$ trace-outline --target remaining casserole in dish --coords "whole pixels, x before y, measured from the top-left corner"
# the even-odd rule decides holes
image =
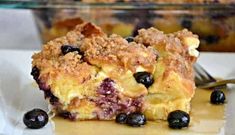
[[[140,6],[134,6],[127,10],[124,4],[117,9],[113,8],[118,4],[114,4],[113,7],[107,8],[101,7],[97,8],[92,6],[88,9],[49,9],[45,11],[41,10],[34,10],[36,22],[37,22],[40,32],[42,38],[44,43],[57,37],[59,37],[65,34],[69,31],[75,28],[76,24],[81,22],[82,19],[90,21],[101,27],[103,31],[109,35],[112,34],[117,34],[123,37],[131,36],[135,36],[140,28],[146,28],[153,27],[165,32],[166,33],[170,33],[178,31],[182,29],[186,28],[199,36],[201,43],[199,49],[201,51],[215,51],[234,52],[235,50],[234,40],[235,34],[235,29],[234,25],[235,19],[235,11],[231,4],[220,5],[222,4],[208,4],[194,5],[192,4],[190,9],[184,4],[179,5],[173,4],[169,6],[159,4],[151,4],[154,6],[148,9],[148,5],[142,7]],[[129,6],[127,3],[127,7]]]

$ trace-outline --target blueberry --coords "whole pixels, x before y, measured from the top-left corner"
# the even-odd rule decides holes
[[[170,128],[176,129],[180,129],[184,127],[188,127],[190,120],[189,114],[185,112],[180,110],[175,110],[177,111],[174,111],[168,114],[168,116],[167,120]]]
[[[192,27],[192,21],[194,17],[193,15],[189,14],[184,14],[183,16],[182,14],[181,25],[183,28],[191,29]]]
[[[211,94],[210,98],[210,102],[213,104],[223,104],[226,98],[224,93],[222,92],[224,91],[218,90],[214,90]]]
[[[53,94],[50,89],[43,89],[44,94],[44,98],[47,99],[49,99],[49,101],[51,105],[56,106],[60,105],[59,98],[58,98],[55,96]]]
[[[128,42],[129,43],[134,41],[134,38],[132,37],[127,37],[126,39]]]
[[[56,105],[60,104],[59,101],[59,99],[55,96],[52,94],[49,101],[52,105]]]
[[[31,74],[35,80],[38,80],[38,78],[40,74],[40,71],[35,65],[32,69]]]
[[[216,35],[209,35],[207,36],[203,39],[207,42],[206,43],[210,44],[217,43],[220,39],[220,37]]]
[[[192,25],[192,21],[189,19],[183,19],[181,22],[181,26],[184,28],[191,29]]]
[[[48,122],[48,116],[46,112],[40,109],[34,109],[30,111],[25,114],[24,113],[23,121],[26,126],[31,129],[38,129],[44,127]]]
[[[219,19],[224,19],[228,17],[229,16],[231,15],[229,13],[221,12],[210,12],[209,15],[212,19],[218,20]],[[220,20],[220,21],[221,21],[222,20]]]
[[[62,47],[61,45],[61,50],[63,54],[64,55],[70,52],[78,52],[78,54],[82,55],[83,54],[80,50],[79,48],[73,46],[67,45],[63,45]]]
[[[117,115],[115,121],[117,122],[115,123],[125,124],[126,123],[127,115],[128,114],[122,113],[121,113]]]
[[[134,36],[138,35],[138,30],[144,28],[146,29],[152,27],[153,25],[148,21],[146,20],[148,19],[143,19],[142,21],[141,19],[139,23],[138,21],[138,23],[135,27],[132,35]]]
[[[152,85],[154,81],[153,78],[153,77],[150,73],[146,72],[138,72],[134,74],[134,76],[137,82],[140,83],[144,84],[146,88],[147,88]]]
[[[76,120],[76,114],[75,113],[71,113],[67,111],[66,111],[59,113],[59,116],[63,117],[64,119],[68,119],[73,121]]]
[[[129,126],[138,127],[139,127],[146,124],[146,118],[144,114],[137,112],[133,112],[135,113],[130,113],[127,117],[126,122]]]

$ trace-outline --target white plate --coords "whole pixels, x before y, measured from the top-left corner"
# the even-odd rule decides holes
[[[50,122],[46,127],[38,130],[32,130],[25,128],[25,127],[22,121],[23,113],[31,109],[36,107],[41,108],[47,110],[47,103],[43,100],[43,94],[39,91],[37,87],[33,87],[31,83],[33,81],[30,75],[31,67],[31,57],[34,51],[22,51],[4,50],[0,50],[0,134],[9,135],[54,135],[53,126]],[[198,61],[201,65],[205,68],[214,76],[222,78],[235,78],[235,63],[234,61],[235,57],[235,53],[201,53],[200,57]],[[229,92],[227,99],[228,103],[226,113],[226,123],[225,130],[220,132],[220,134],[226,134],[230,135],[235,134],[235,130],[232,129],[235,127],[235,107],[234,109],[235,102],[235,98],[230,98],[235,96],[235,91],[234,85],[230,85],[231,89]]]

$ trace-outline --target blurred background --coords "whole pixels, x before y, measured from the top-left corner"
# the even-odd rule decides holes
[[[235,0],[228,0],[214,1],[210,0],[201,2],[199,1],[190,1],[196,3],[167,3],[145,2],[141,1],[135,2],[128,2],[111,0],[103,0],[108,2],[93,3],[96,0],[84,0],[92,3],[88,3],[75,0],[70,0],[64,1],[60,0],[50,1],[45,0],[9,1],[0,1],[0,48],[11,49],[39,49],[43,43],[60,36],[64,35],[78,24],[84,21],[90,21],[98,25],[108,34],[115,33],[124,37],[135,36],[139,28],[145,28],[154,27],[167,33],[174,32],[186,28],[196,34],[198,34],[201,42],[199,50],[203,51],[226,52],[235,52]]]

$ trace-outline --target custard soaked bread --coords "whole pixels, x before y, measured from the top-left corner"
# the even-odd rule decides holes
[[[174,33],[165,35],[164,33],[153,28],[145,30],[145,29],[140,30],[136,38],[135,36],[135,42],[143,44],[146,46],[150,46],[154,48],[158,51],[159,57],[155,65],[155,69],[153,74],[154,82],[152,86],[148,90],[148,94],[145,98],[145,108],[144,112],[148,119],[166,119],[168,115],[171,111],[178,110],[182,110],[186,112],[190,112],[190,101],[194,94],[195,85],[194,83],[193,64],[196,60],[199,54],[199,53],[196,49],[199,45],[199,41],[197,36],[186,30],[184,30]]]
[[[179,109],[188,112],[190,111],[190,101],[194,94],[195,85],[193,79],[193,73],[192,64],[196,61],[198,54],[196,50],[199,44],[197,36],[186,30],[167,35],[153,28],[140,30],[138,35],[133,39],[128,41],[120,36],[114,34],[109,36],[103,33],[101,29],[90,23],[82,23],[75,28],[75,30],[68,32],[66,36],[55,39],[44,45],[42,51],[33,55],[32,69],[31,73],[50,104],[53,112],[66,118],[77,120],[93,119],[108,120],[114,119],[117,114],[121,113],[144,112],[148,119],[154,120],[157,119],[166,119],[169,112]]]

